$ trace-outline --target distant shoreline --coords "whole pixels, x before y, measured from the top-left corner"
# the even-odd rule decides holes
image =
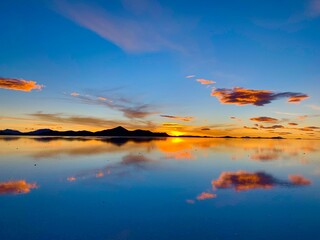
[[[208,138],[231,139],[267,139],[280,140],[284,139],[307,140],[305,139],[314,140],[320,140],[320,139],[300,138],[285,138],[281,136],[267,137],[260,137],[243,136],[239,137],[233,136],[197,136],[189,135],[173,136],[168,134],[164,132],[154,132],[147,130],[143,130],[139,129],[135,130],[128,130],[118,125],[118,127],[95,132],[85,131],[87,130],[79,131],[71,131],[73,130],[65,131],[58,131],[50,129],[39,129],[34,131],[28,132],[21,132],[16,130],[8,129],[4,130],[0,130],[0,136],[27,136],[50,137],[95,137],[132,138],[171,138],[175,137],[184,138]]]

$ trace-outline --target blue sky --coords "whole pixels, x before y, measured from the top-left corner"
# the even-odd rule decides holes
[[[306,127],[319,127],[320,99],[319,95],[320,61],[320,1],[161,1],[134,0],[90,1],[24,1],[12,0],[0,2],[2,36],[0,42],[0,99],[1,105],[0,128],[16,128],[21,130],[48,127],[60,129],[103,129],[118,124],[131,128],[137,127],[178,133],[194,133],[204,135],[223,135],[231,131],[236,135],[286,135],[319,137],[319,129]],[[239,94],[235,87],[251,90],[270,91],[271,102],[258,106],[253,102],[229,101],[221,99],[225,94],[220,89],[231,89],[233,94]],[[7,86],[14,81],[21,85],[21,80],[32,81],[44,86],[27,92]],[[249,119],[262,116],[276,119],[284,127],[265,130],[255,124],[272,127],[275,122],[256,122]],[[201,84],[197,79],[211,80],[211,84]],[[301,96],[294,102],[288,102],[292,96]],[[288,126],[288,122],[298,122],[295,128]],[[289,93],[280,97],[272,97],[278,93]],[[163,127],[163,123],[175,123],[169,127]],[[256,97],[258,92],[246,91]],[[192,117],[187,121],[182,117]],[[249,129],[244,126],[258,129]]]

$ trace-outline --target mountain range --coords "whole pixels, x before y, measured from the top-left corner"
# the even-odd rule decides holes
[[[111,136],[140,137],[167,137],[171,136],[164,132],[153,132],[146,130],[139,130],[141,129],[130,131],[121,126],[118,126],[118,127],[95,132],[85,131],[58,131],[50,129],[39,129],[34,131],[26,132],[22,132],[15,130],[8,129],[2,130],[0,130],[0,135],[16,135],[39,136]]]

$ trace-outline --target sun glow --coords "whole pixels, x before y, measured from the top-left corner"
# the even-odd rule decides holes
[[[184,132],[176,131],[172,131],[171,130],[170,135],[175,136],[180,136],[184,134]]]

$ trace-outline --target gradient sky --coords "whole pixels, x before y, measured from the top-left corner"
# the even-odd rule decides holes
[[[109,0],[73,1],[69,0],[39,1],[8,0],[0,2],[0,25],[2,33],[0,40],[0,129],[10,128],[25,131],[42,128],[81,130],[85,129],[94,131],[121,125],[130,129],[140,128],[167,132],[174,135],[189,134],[197,135],[274,136],[320,138],[320,0],[217,1],[165,0]]]

